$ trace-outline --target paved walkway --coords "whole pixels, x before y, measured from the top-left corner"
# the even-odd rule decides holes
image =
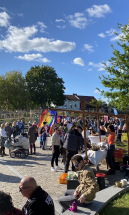
[[[48,149],[44,151],[43,150],[39,148],[39,140],[37,140],[36,145],[36,155],[32,155],[25,158],[26,159],[14,158],[14,159],[8,156],[6,156],[2,158],[0,158],[0,190],[10,193],[13,199],[14,206],[18,208],[22,208],[26,200],[19,192],[19,183],[21,179],[22,178],[26,176],[31,176],[35,178],[36,180],[38,185],[39,185],[50,194],[53,199],[55,203],[56,215],[60,214],[60,207],[58,203],[58,198],[63,195],[63,194],[66,189],[66,185],[58,184],[58,180],[60,176],[64,171],[63,169],[57,172],[51,172],[51,167],[50,163],[51,159],[51,150]],[[108,180],[110,181],[109,185],[113,185],[115,181],[123,178],[123,173],[122,175],[119,171],[113,176],[108,176]],[[105,172],[106,170],[106,164],[102,164],[100,167],[101,172]],[[50,144],[50,138],[48,138],[48,144]],[[63,167],[62,166],[62,165],[59,161],[59,166]],[[6,152],[8,155],[8,151],[6,148]]]

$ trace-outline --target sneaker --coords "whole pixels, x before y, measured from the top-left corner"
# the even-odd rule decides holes
[[[62,170],[62,168],[58,166],[56,166],[56,170]]]
[[[57,170],[53,167],[51,167],[51,171],[56,172]]]

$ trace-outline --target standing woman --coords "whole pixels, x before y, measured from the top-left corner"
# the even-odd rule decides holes
[[[37,141],[38,133],[38,129],[36,121],[35,122],[34,120],[33,125],[35,128],[35,143]]]
[[[30,123],[29,125],[28,135],[30,146],[30,155],[32,155],[32,149],[33,147],[34,149],[34,153],[33,154],[36,154],[35,139],[35,128],[33,125],[32,127]]]
[[[100,129],[105,131],[105,132],[109,133],[108,138],[108,146],[107,157],[108,163],[110,167],[110,170],[106,173],[109,174],[115,174],[115,161],[114,157],[115,145],[115,134],[114,125],[110,124],[107,128],[104,126],[100,126]]]
[[[59,133],[60,131],[58,127],[56,127],[51,139],[52,147],[52,152],[51,167],[51,171],[56,172],[57,170],[61,170],[61,169],[58,165],[58,160],[60,152],[60,137]],[[55,159],[56,168],[54,168],[54,161]]]
[[[14,138],[19,135],[19,127],[16,123],[15,120],[12,125],[12,130],[13,138]]]
[[[6,132],[5,129],[5,124],[1,124],[0,134],[1,140],[1,156],[3,157],[5,154],[5,141],[7,138]]]

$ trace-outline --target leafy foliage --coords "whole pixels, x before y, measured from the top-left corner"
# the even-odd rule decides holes
[[[1,75],[0,78],[0,104],[1,108],[6,109],[24,109],[26,104],[27,99],[26,96],[25,81],[24,77],[23,77],[21,72],[17,71],[9,71],[11,72],[7,72],[5,75]]]
[[[111,45],[113,49],[113,58],[112,56],[109,60],[110,66],[109,66],[105,64],[106,68],[105,67],[105,71],[106,69],[109,75],[107,77],[103,75],[100,77],[99,77],[103,86],[108,88],[110,90],[106,91],[102,91],[101,94],[102,95],[110,100],[111,100],[110,104],[115,107],[122,110],[127,109],[129,106],[129,23],[123,26],[122,27],[119,23],[117,27],[121,32],[120,34],[119,34],[115,32],[115,33],[118,37],[117,45],[119,46],[119,50],[115,49],[114,49],[113,45]]]
[[[36,67],[31,67],[31,69],[27,72],[25,77],[26,79],[27,87],[29,94],[29,98],[35,105],[39,105],[42,107],[46,107],[46,105],[50,106],[52,103],[60,106],[64,104],[65,97],[64,94],[65,86],[64,88],[64,83],[63,79],[58,77],[54,68],[48,66],[44,66],[40,67],[41,66],[34,66]]]
[[[100,97],[98,100],[92,100],[90,103],[91,105],[96,106],[102,107],[107,106],[106,102],[102,100],[101,99]]]

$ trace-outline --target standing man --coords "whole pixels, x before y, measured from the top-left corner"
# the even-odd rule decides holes
[[[21,133],[24,133],[24,129],[25,123],[22,119],[21,121]]]
[[[73,130],[69,130],[66,134],[64,138],[65,140],[63,148],[67,149],[66,150],[66,158],[65,169],[65,173],[69,172],[68,171],[70,161],[72,157],[76,154],[78,154],[78,150],[80,149],[80,145],[83,144],[84,144],[84,139],[81,134],[82,130],[83,130],[81,126],[78,126],[77,129],[75,127]],[[91,147],[87,142],[87,148],[91,148]],[[75,168],[74,167],[72,163],[72,170],[73,172]]]
[[[17,122],[17,124],[19,127],[19,134],[20,136],[21,130],[22,125],[19,119]]]
[[[34,178],[29,176],[24,178],[20,181],[19,192],[21,192],[22,196],[27,198],[27,200],[25,204],[22,209],[23,213],[26,215],[55,215],[54,204],[52,199],[47,192],[46,192],[39,186],[37,184]]]

